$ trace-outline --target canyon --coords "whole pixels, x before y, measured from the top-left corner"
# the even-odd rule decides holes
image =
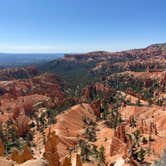
[[[97,51],[84,54],[67,54],[62,58],[43,63],[36,66],[32,65],[24,67],[4,68],[0,70],[0,157],[0,166],[11,166],[15,165],[26,166],[123,166],[145,166],[149,165],[156,166],[160,163],[166,147],[166,43],[162,44],[154,44],[142,49],[136,49],[118,52]]]

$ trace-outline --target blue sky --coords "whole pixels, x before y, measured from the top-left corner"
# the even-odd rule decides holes
[[[106,50],[111,51],[143,47],[153,43],[159,43],[166,42],[166,0],[0,0],[0,52],[79,52],[84,52],[98,50]]]

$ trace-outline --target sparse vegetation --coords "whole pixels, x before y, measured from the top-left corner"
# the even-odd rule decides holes
[[[130,119],[130,127],[134,128],[135,126],[136,128],[136,121],[133,115]]]
[[[141,145],[141,141],[143,144],[147,143],[147,141],[145,137],[144,137],[141,139],[140,131],[138,130],[136,130],[136,131],[131,134],[132,135],[128,134],[126,135],[130,141],[131,142],[130,153],[130,157],[137,161],[137,162],[142,163],[144,162],[145,158],[148,153],[148,150],[144,149]]]
[[[96,141],[96,131],[94,130],[96,130],[94,126],[89,126],[87,127],[86,128],[84,134],[86,139],[89,141],[94,142]]]
[[[106,165],[105,164],[105,150],[103,146],[102,145],[99,149],[98,154],[98,166]]]
[[[98,148],[94,145],[88,142],[89,141],[80,140],[78,147],[80,148],[81,152],[81,158],[83,162],[94,162],[94,161],[96,162],[97,160],[98,165],[101,166],[105,165],[105,150],[103,146],[100,147],[98,151],[97,149]]]

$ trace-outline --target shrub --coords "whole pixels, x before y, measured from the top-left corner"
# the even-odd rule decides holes
[[[143,162],[145,158],[146,152],[142,147],[137,153],[137,161],[141,162],[142,163]]]
[[[136,128],[136,121],[133,115],[130,119],[130,127],[134,128],[135,126]]]
[[[90,161],[90,158],[89,158],[91,154],[91,148],[90,144],[89,144],[85,141],[84,140],[80,140],[79,145],[81,152],[80,156],[81,154],[81,158],[83,162],[88,161]]]
[[[98,160],[99,164],[97,165],[101,166],[100,165],[105,163],[105,150],[103,146],[101,146],[98,153],[99,153],[98,156]]]
[[[85,137],[89,140],[87,141],[95,142],[96,140],[96,131],[95,127],[91,126],[88,126],[85,130],[84,135],[85,133]]]
[[[145,144],[147,144],[148,140],[144,137],[142,139],[142,143]]]

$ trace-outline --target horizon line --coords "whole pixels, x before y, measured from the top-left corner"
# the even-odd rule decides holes
[[[0,55],[5,54],[83,54],[93,52],[103,51],[104,52],[108,52],[112,53],[125,51],[137,49],[143,49],[153,45],[162,45],[166,44],[166,42],[162,42],[162,43],[149,44],[145,44],[147,45],[143,47],[144,46],[140,47],[126,48],[122,49],[124,48],[115,49],[109,50],[111,49],[88,49],[85,51],[86,50],[74,51],[50,51],[52,52],[46,51],[41,52],[39,51],[32,51],[28,52],[28,50],[26,51],[4,51],[0,52]],[[39,48],[46,48],[48,47],[53,48],[57,48],[55,47],[50,46],[44,47],[45,46]],[[19,47],[21,48],[25,48],[25,46],[23,47]],[[31,46],[27,46],[27,48],[29,47]],[[19,46],[15,47],[18,48],[18,47]],[[31,47],[32,49],[32,46]],[[35,47],[34,48],[35,50]]]

